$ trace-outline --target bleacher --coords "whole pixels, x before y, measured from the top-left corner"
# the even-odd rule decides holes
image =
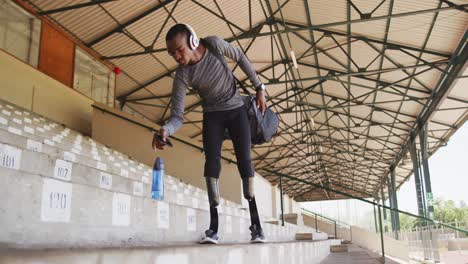
[[[174,177],[166,175],[165,180],[164,201],[151,200],[152,168],[64,126],[48,119],[6,102],[0,100],[0,195],[3,205],[0,211],[0,224],[4,227],[0,231],[0,243],[3,248],[57,248],[134,246],[154,246],[180,242],[192,243],[198,241],[209,223],[209,207],[206,191],[183,182]],[[248,229],[250,222],[248,208],[221,198],[220,213],[220,235],[221,243],[231,243],[246,242],[251,238]],[[298,224],[286,223],[284,227],[278,224],[263,222],[263,228],[268,241],[277,242],[295,241],[296,234],[312,233],[314,240],[327,239],[327,234],[315,232],[314,228]],[[327,241],[322,247],[327,248],[333,241]]]

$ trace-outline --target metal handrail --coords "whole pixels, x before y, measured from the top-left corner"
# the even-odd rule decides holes
[[[347,223],[343,222],[339,220],[333,219],[328,217],[311,211],[307,209],[301,208],[302,210],[303,211],[307,213],[312,214],[325,219],[331,222],[336,223],[334,222],[339,223],[343,225],[339,225],[338,223],[338,226],[345,228],[350,228],[351,225]]]

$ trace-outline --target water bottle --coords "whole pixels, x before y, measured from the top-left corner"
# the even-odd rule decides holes
[[[151,193],[152,199],[159,200],[163,200],[164,198],[164,164],[162,158],[158,157],[157,158],[153,167],[153,178],[152,189]]]

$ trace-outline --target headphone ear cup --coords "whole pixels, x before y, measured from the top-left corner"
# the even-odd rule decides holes
[[[189,38],[188,39],[189,44],[188,42],[188,44],[191,50],[194,50],[193,39],[193,34],[190,34]]]
[[[196,36],[192,35],[193,40],[192,41],[194,48],[193,47],[194,51],[199,45],[199,40]]]

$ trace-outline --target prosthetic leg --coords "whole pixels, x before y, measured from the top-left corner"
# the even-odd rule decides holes
[[[210,208],[210,225],[209,229],[205,233],[205,237],[199,242],[202,244],[217,244],[219,238],[217,234],[218,230],[218,212],[217,207],[220,201],[219,196],[219,179],[211,177],[205,177],[207,189]]]
[[[251,239],[251,243],[261,243],[265,242],[265,238],[260,222],[258,211],[254,194],[254,177],[248,177],[242,178],[242,182],[243,188],[244,198],[248,201],[251,221],[251,225],[249,229],[250,229],[252,238]]]

